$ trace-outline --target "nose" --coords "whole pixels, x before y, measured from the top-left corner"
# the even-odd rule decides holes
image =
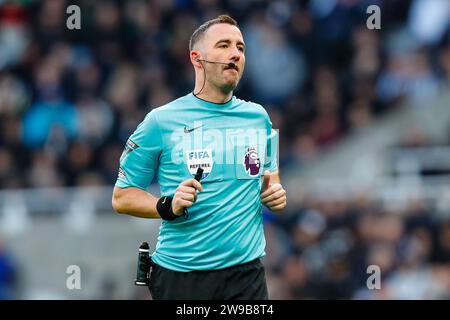
[[[241,52],[236,48],[234,48],[232,52],[231,58],[230,59],[235,62],[238,62],[240,60],[241,56]]]

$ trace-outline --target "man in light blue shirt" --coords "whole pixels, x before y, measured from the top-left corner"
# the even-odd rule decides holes
[[[130,137],[121,156],[119,174],[113,194],[113,207],[117,212],[145,218],[163,218],[157,245],[152,257],[153,266],[150,282],[150,290],[154,299],[268,299],[263,265],[259,260],[265,253],[265,242],[262,217],[262,204],[274,211],[282,211],[286,205],[286,193],[280,183],[277,164],[277,135],[264,108],[258,104],[241,100],[232,95],[242,75],[245,64],[245,43],[236,22],[230,16],[220,16],[203,24],[193,33],[190,43],[190,57],[196,73],[195,88],[193,92],[151,111]],[[145,190],[156,175],[161,190],[161,198],[155,197]],[[199,167],[203,172],[200,182],[193,179]]]

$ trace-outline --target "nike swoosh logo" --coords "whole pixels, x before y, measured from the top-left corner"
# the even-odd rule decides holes
[[[167,198],[168,197],[165,197],[162,203],[163,204],[164,204]]]
[[[185,125],[184,129],[184,133],[189,133],[203,126],[204,125],[202,125],[191,129],[188,129]]]

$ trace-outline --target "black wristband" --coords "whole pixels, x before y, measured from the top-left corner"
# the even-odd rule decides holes
[[[172,206],[172,202],[173,198],[169,196],[162,196],[157,202],[156,208],[159,214],[163,220],[171,221],[183,215],[184,213],[181,215],[177,215],[173,213]]]

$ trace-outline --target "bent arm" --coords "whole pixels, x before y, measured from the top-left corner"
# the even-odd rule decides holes
[[[131,215],[136,217],[147,218],[161,218],[156,208],[156,205],[159,198],[154,196],[147,192],[141,189],[133,187],[126,188],[114,187],[112,199],[112,206],[114,210],[118,213]]]

